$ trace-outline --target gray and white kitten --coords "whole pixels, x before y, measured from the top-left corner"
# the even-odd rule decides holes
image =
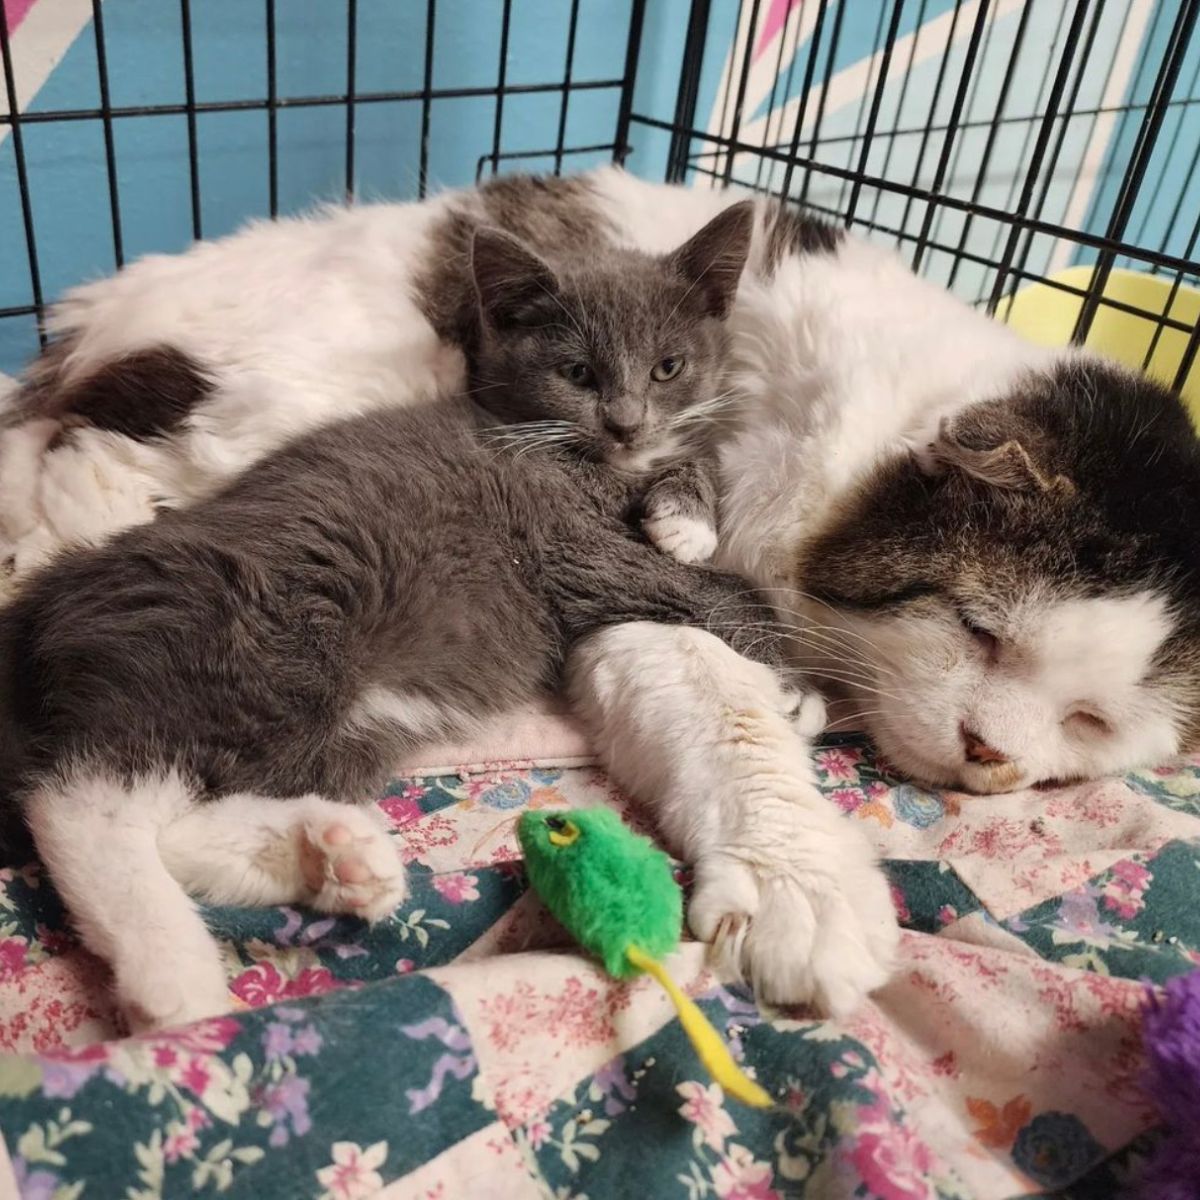
[[[661,257],[608,243],[593,256],[561,247],[534,226],[551,252],[542,256],[512,235],[453,212],[435,236],[431,267],[420,276],[416,295],[439,334],[465,349],[472,398],[502,424],[495,439],[519,451],[534,446],[556,449],[570,458],[606,469],[589,473],[607,487],[625,489],[648,536],[662,549],[685,562],[708,560],[716,546],[716,446],[735,417],[721,389],[729,343],[725,323],[749,250],[755,215],[749,200],[723,210],[673,253]],[[470,262],[469,281],[460,265],[466,255]]]
[[[474,259],[485,333],[476,366],[508,373],[490,393],[488,416],[470,397],[355,417],[300,438],[263,460],[215,496],[126,531],[102,547],[65,555],[29,580],[0,617],[0,769],[87,944],[114,968],[118,995],[135,1026],[155,1026],[221,1007],[223,975],[202,923],[164,867],[170,842],[196,813],[270,797],[360,801],[374,796],[400,754],[427,740],[462,736],[477,719],[506,710],[558,682],[567,652],[578,639],[607,625],[644,621],[706,625],[740,651],[776,666],[783,659],[768,603],[739,576],[677,561],[643,542],[625,520],[641,480],[610,468],[603,429],[575,450],[497,445],[495,412],[519,420],[530,395],[554,377],[565,346],[582,356],[581,328],[596,331],[588,347],[599,378],[612,346],[636,364],[636,336],[619,314],[636,313],[648,347],[671,346],[690,357],[697,390],[721,357],[720,319],[737,285],[737,273],[703,271],[689,283],[677,257],[630,256],[611,277],[602,268],[554,280],[552,320],[535,294],[483,264],[496,239],[484,236]],[[311,896],[332,910],[384,915],[404,884],[380,897],[347,890],[388,881],[374,845],[338,865],[331,843],[352,838],[353,826],[326,822],[302,853],[323,853]],[[268,880],[254,895],[261,901],[281,895]],[[604,403],[579,397],[597,423]]]

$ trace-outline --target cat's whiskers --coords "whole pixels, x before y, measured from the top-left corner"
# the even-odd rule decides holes
[[[843,676],[838,673],[830,672],[821,672],[821,677],[836,683],[840,683],[854,688],[857,693],[874,696],[900,703],[904,702],[904,697],[894,692],[873,686],[860,680],[853,676]]]
[[[773,623],[781,632],[785,630],[793,636],[798,638],[810,633],[814,635],[822,634],[837,647],[845,647],[845,654],[851,651],[850,642],[857,641],[871,654],[870,660],[861,662],[862,666],[871,668],[875,672],[894,676],[896,672],[883,661],[885,657],[879,645],[865,635],[841,626],[832,626],[806,622],[802,625],[798,625],[782,617]],[[741,598],[758,594],[760,589],[748,588],[731,594],[723,599],[714,611],[714,615],[725,605]],[[776,593],[786,593],[808,597],[807,593],[791,588],[773,587],[767,590]],[[823,601],[818,601],[836,612],[830,605]]]
[[[875,673],[894,677],[898,674],[894,669],[880,662],[875,658],[863,657],[864,647],[856,644],[850,639],[840,636],[841,631],[835,629],[825,630],[820,627],[812,628],[806,626],[797,628],[795,636],[805,640],[814,653],[835,656],[838,663],[850,661]],[[868,652],[876,648],[867,641],[865,648]]]
[[[858,675],[864,682],[873,683],[878,682],[879,669],[875,663],[856,655],[851,647],[831,646],[826,642],[812,640],[806,637],[804,631],[791,629],[782,623],[769,621],[719,620],[715,617],[725,602],[721,601],[710,614],[705,626],[709,632],[728,631],[751,633],[761,632],[762,636],[753,643],[751,649],[769,638],[792,643],[818,655],[829,655],[835,653],[839,655],[835,665],[829,669],[847,672],[857,669]],[[813,666],[814,671],[823,673],[825,668]],[[895,674],[885,668],[884,674]]]
[[[900,702],[901,696],[878,685],[887,681],[881,680],[874,664],[848,656],[836,660],[835,665],[817,665],[801,666],[801,670],[817,679],[825,679],[853,687],[864,693],[875,694]],[[756,622],[734,622],[715,623],[710,620],[705,627],[715,634],[721,629],[748,633],[762,630],[761,635],[746,645],[741,652],[750,657],[757,647],[772,639],[790,642],[805,649],[823,654],[831,653],[829,647],[808,643],[802,636]]]
[[[836,732],[838,725],[843,725],[852,730],[861,731],[862,727],[850,723],[862,721],[870,717],[887,715],[883,709],[867,709],[865,710],[857,710],[844,716],[828,722],[823,728],[822,733]]]
[[[674,415],[667,423],[667,430],[675,430],[693,424],[718,420],[729,409],[736,406],[739,401],[739,395],[732,390],[718,395],[694,405]]]
[[[862,643],[873,655],[872,664],[879,670],[889,670],[883,665],[886,656],[879,644],[865,634],[842,625],[823,625],[813,622],[805,621],[803,625],[796,625],[789,623],[790,627],[802,630],[824,631]],[[840,610],[828,602],[816,596],[798,589],[776,585],[772,585],[764,590],[772,594],[793,596],[821,605],[836,615],[840,615]],[[746,594],[755,589],[748,589]]]
[[[508,381],[501,381],[479,378],[471,382],[480,385],[462,389],[458,394],[469,396],[481,391],[491,390],[498,387],[508,386]]]
[[[710,620],[707,627],[711,629],[741,629],[750,630],[761,629],[775,637],[801,645],[810,650],[824,654],[839,653],[838,665],[854,666],[873,673],[877,668],[874,662],[857,654],[854,647],[838,643],[830,643],[822,638],[816,641],[804,630],[795,630],[780,622],[744,621],[718,621]]]
[[[481,437],[489,441],[498,443],[501,449],[517,446],[523,448],[534,442],[548,444],[554,442],[565,444],[581,440],[583,432],[575,423],[562,420],[544,420],[523,422],[487,427],[481,431]]]
[[[513,425],[491,427],[481,431],[481,438],[494,447],[492,458],[512,450],[514,459],[536,450],[555,448],[566,449],[582,443],[583,431],[572,423],[563,421],[521,422]]]
[[[543,422],[544,428],[538,428],[526,433],[519,426],[514,428],[503,449],[516,448],[514,457],[518,458],[535,451],[556,448],[569,448],[582,442],[583,430],[569,422]]]

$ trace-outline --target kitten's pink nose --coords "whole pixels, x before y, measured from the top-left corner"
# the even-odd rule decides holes
[[[962,723],[960,731],[964,745],[965,755],[968,761],[982,765],[1006,765],[1010,760],[1007,756],[984,741],[982,737]]]

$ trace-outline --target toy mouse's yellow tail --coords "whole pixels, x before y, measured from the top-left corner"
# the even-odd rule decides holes
[[[628,959],[633,965],[649,974],[659,982],[674,1003],[682,1025],[704,1067],[727,1094],[750,1106],[767,1107],[773,1103],[770,1095],[739,1068],[721,1037],[690,998],[682,991],[660,963],[635,946],[627,948]]]

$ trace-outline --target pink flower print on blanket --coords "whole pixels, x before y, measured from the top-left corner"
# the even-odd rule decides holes
[[[818,751],[814,758],[815,764],[821,783],[827,785],[845,784],[858,785],[860,778],[859,767],[863,761],[863,755],[860,750],[849,747],[834,747]]]
[[[457,872],[434,876],[432,880],[433,886],[445,900],[454,905],[458,905],[479,899],[478,878],[475,874]]]
[[[416,784],[408,784],[397,794],[390,794],[379,800],[379,806],[388,817],[393,826],[404,826],[412,824],[420,819],[423,814],[420,804],[420,799],[425,792],[424,788]]]
[[[855,812],[862,806],[868,802],[866,793],[862,788],[844,786],[833,789],[829,794],[829,798],[843,813],[848,815]]]
[[[1151,871],[1143,864],[1131,859],[1126,859],[1117,863],[1112,867],[1108,881],[1101,888],[1104,907],[1116,913],[1118,917],[1128,920],[1137,916],[1144,906],[1144,897],[1153,877]]]
[[[737,1132],[734,1122],[724,1108],[724,1098],[721,1087],[715,1083],[707,1086],[695,1081],[686,1081],[676,1086],[676,1091],[685,1099],[678,1111],[688,1121],[694,1125],[694,1140],[699,1144],[706,1144],[718,1153],[722,1153],[726,1139]]]
[[[927,1145],[910,1129],[895,1118],[879,1121],[880,1109],[874,1105],[863,1110],[873,1121],[872,1126],[863,1130],[855,1138],[850,1156],[853,1166],[871,1194],[883,1200],[928,1200],[935,1194],[930,1176],[934,1168],[933,1157]]]
[[[209,1126],[211,1122],[204,1110],[198,1106],[194,1106],[187,1110],[184,1120],[168,1124],[163,1146],[164,1160],[169,1164],[192,1157],[200,1147],[199,1131]]]
[[[387,1141],[381,1141],[365,1148],[350,1142],[335,1142],[331,1149],[332,1163],[316,1172],[318,1182],[326,1189],[321,1195],[320,1200],[366,1200],[383,1188],[383,1179],[378,1170],[386,1161],[388,1150]]]
[[[889,883],[889,887],[893,906],[896,912],[897,918],[902,924],[911,921],[911,913],[908,907],[906,896],[901,886],[893,881]]]
[[[997,818],[977,827],[961,823],[939,843],[936,854],[938,858],[954,855],[978,856],[990,860],[1010,860],[1026,851],[1037,850],[1042,858],[1056,857],[1065,853],[1060,838],[1052,831],[1045,829],[1039,832],[1037,826],[1031,823],[1010,818]]]
[[[230,1045],[241,1029],[239,1021],[233,1017],[218,1017],[205,1020],[177,1029],[160,1031],[140,1039],[147,1042],[157,1050],[161,1046],[169,1046],[197,1054],[218,1054]]]
[[[28,941],[19,935],[0,938],[0,983],[16,979],[26,968],[30,947]]]
[[[725,1156],[713,1167],[711,1176],[713,1188],[720,1200],[781,1200],[780,1194],[773,1186],[773,1169],[771,1165],[755,1159],[751,1151],[739,1145],[730,1145]]]
[[[232,991],[247,1004],[253,1007],[259,1007],[279,1001],[323,994],[342,986],[326,967],[305,967],[292,978],[285,978],[273,962],[263,961],[243,972],[230,985]]]

